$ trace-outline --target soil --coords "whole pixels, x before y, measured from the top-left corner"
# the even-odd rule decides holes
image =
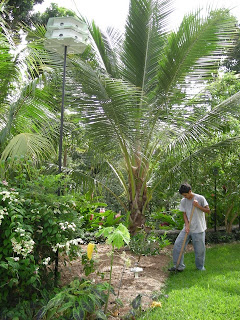
[[[109,319],[122,319],[131,309],[131,302],[136,298],[138,294],[142,295],[141,303],[142,309],[149,308],[155,296],[160,296],[169,272],[167,270],[171,260],[172,254],[172,245],[164,248],[159,255],[153,256],[138,256],[126,249],[115,251],[113,263],[112,282],[116,296],[112,295],[109,300],[109,308],[112,315]],[[110,258],[109,253],[111,248],[105,244],[99,244],[97,247],[97,253],[93,253],[93,258],[96,262],[97,267],[95,272],[88,276],[92,280],[96,282],[105,281],[109,281],[110,271]],[[72,262],[60,263],[61,280],[63,285],[67,284],[76,277],[85,277],[80,259]],[[138,278],[130,269],[136,266],[144,270],[138,274]],[[122,301],[123,307],[117,307],[115,302],[117,296]],[[102,281],[97,272],[104,273],[104,278]],[[86,253],[86,246],[82,246],[82,251]]]

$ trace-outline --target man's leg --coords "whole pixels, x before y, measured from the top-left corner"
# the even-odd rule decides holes
[[[205,245],[205,232],[201,232],[203,233],[192,233],[191,235],[194,248],[195,256],[195,262],[197,269],[201,270],[205,270],[204,263],[205,265],[205,250],[206,252]]]
[[[184,238],[186,233],[184,229],[179,233],[179,234],[174,244],[173,251],[173,261],[174,267],[176,267],[180,252],[183,244]],[[183,253],[180,262],[178,266],[178,270],[184,270],[185,268],[184,261],[184,250]],[[187,237],[184,249],[185,250],[186,247],[190,239],[190,238],[189,234],[188,237]]]

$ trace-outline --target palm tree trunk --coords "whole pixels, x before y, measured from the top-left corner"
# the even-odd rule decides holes
[[[129,209],[131,213],[130,216],[130,231],[131,235],[136,233],[138,229],[144,228],[146,219],[144,213],[144,209],[146,206],[146,202],[148,198],[147,195],[147,189],[145,180],[146,172],[146,171],[141,169],[141,162],[140,164],[139,162],[137,167],[132,167],[132,171],[134,178],[135,189],[134,187],[133,189],[130,183],[130,178],[129,181]],[[132,190],[135,190],[135,193],[133,194]]]

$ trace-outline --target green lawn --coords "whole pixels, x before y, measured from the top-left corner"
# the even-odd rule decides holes
[[[159,299],[162,304],[162,308],[155,308],[151,311],[149,310],[139,319],[166,320],[184,320],[188,319],[195,320],[219,320],[240,319],[240,243],[218,245],[207,250],[206,255],[206,271],[200,271],[196,270],[194,262],[194,253],[185,254],[185,260],[186,268],[184,272],[170,274],[169,278],[166,284],[165,292]]]

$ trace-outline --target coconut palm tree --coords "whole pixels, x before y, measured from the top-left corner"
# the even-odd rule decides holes
[[[198,11],[185,17],[177,31],[168,33],[167,26],[168,19],[171,12],[171,1],[138,0],[131,0],[124,34],[120,35],[112,29],[109,29],[107,35],[103,34],[93,22],[89,27],[92,37],[97,48],[95,57],[99,57],[99,67],[95,70],[77,59],[71,60],[75,69],[73,74],[75,86],[74,90],[79,93],[80,102],[77,98],[75,107],[81,109],[87,123],[90,136],[94,137],[98,147],[105,153],[110,166],[118,178],[127,196],[128,208],[131,213],[131,227],[133,231],[144,223],[144,214],[153,190],[158,182],[154,180],[154,171],[160,159],[166,158],[166,152],[169,146],[187,148],[188,143],[194,139],[196,142],[209,136],[216,123],[219,113],[226,110],[225,104],[207,114],[203,119],[194,119],[189,106],[189,100],[192,90],[188,90],[192,82],[196,86],[204,82],[208,77],[218,66],[218,62],[233,38],[233,21],[225,11],[210,12],[204,19]],[[117,148],[121,156],[118,162],[113,162],[107,157],[108,149]],[[233,101],[239,101],[237,94]],[[236,104],[232,102],[232,109]]]
[[[91,55],[85,56],[74,55],[68,57],[67,75],[66,82],[68,93],[67,105],[81,116],[85,124],[89,139],[95,142],[94,149],[104,155],[106,160],[118,179],[123,191],[121,200],[125,198],[124,207],[130,214],[130,223],[132,232],[144,224],[146,208],[159,181],[155,181],[154,173],[161,159],[167,159],[167,154],[175,149],[183,153],[190,146],[196,145],[216,132],[219,124],[221,115],[227,112],[236,115],[239,111],[239,94],[211,110],[202,118],[195,118],[190,101],[196,87],[203,84],[217,69],[222,56],[233,42],[235,34],[235,22],[225,10],[210,12],[203,17],[200,10],[185,16],[178,30],[169,32],[168,20],[172,10],[172,0],[130,0],[129,12],[123,35],[110,27],[105,34],[98,28],[94,22],[88,23],[91,36]]]

